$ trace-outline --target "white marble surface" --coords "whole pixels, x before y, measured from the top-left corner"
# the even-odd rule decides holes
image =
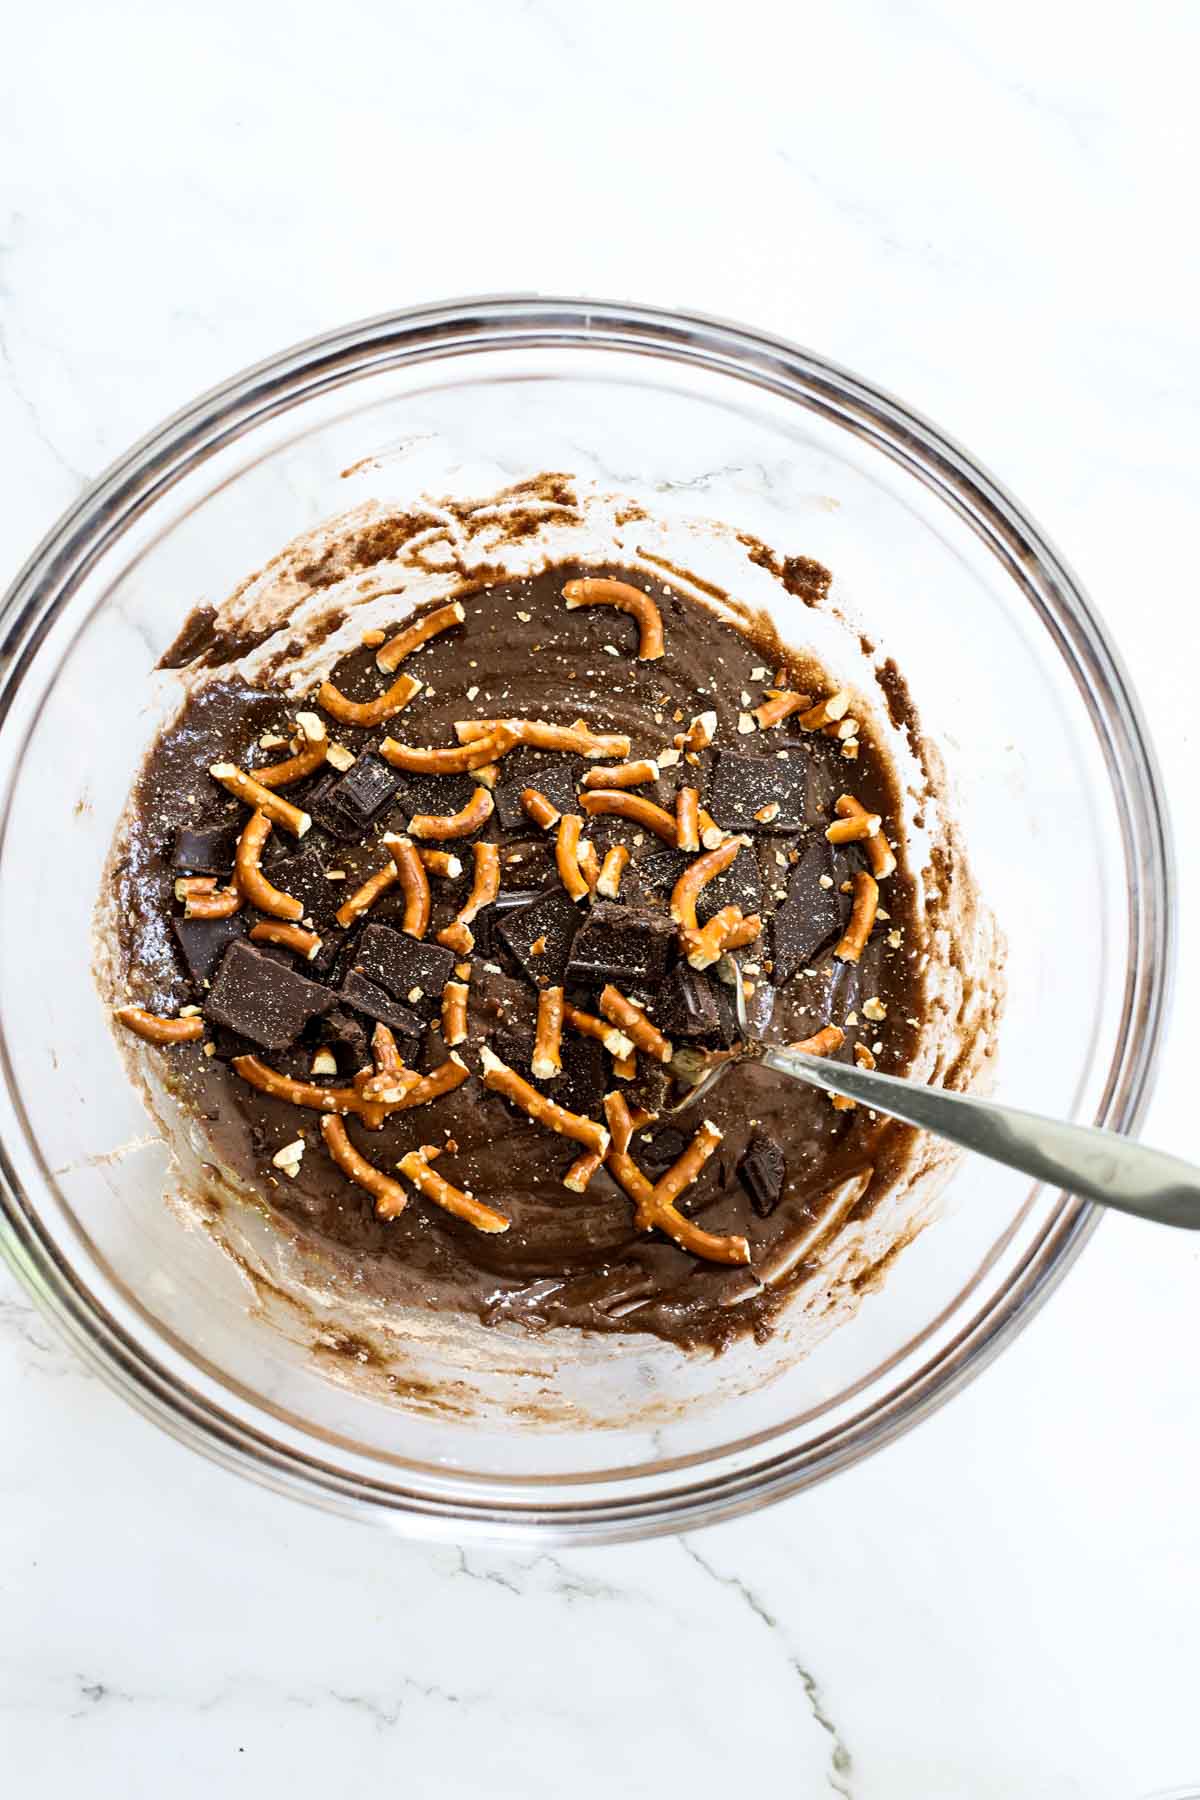
[[[8,14],[0,76],[0,561],[10,570],[87,478],[160,417],[237,367],[333,323],[424,298],[503,287],[631,296],[738,316],[806,341],[891,387],[963,439],[1015,489],[1077,564],[1124,651],[1155,724],[1180,835],[1184,927],[1177,1019],[1147,1134],[1172,1149],[1192,1147],[1192,1003],[1197,993],[1195,736],[1197,340],[1195,10],[1152,3],[1119,16],[1017,0],[1003,8],[865,1],[858,5],[474,4],[92,5],[66,1]],[[310,1513],[238,1483],[157,1435],[76,1363],[5,1275],[0,1285],[0,1792],[110,1796],[410,1793],[494,1797],[724,1792],[730,1782],[859,1800],[1117,1800],[1200,1778],[1195,1676],[1200,1647],[1195,1243],[1109,1221],[1050,1306],[992,1372],[918,1432],[856,1472],[766,1515],[679,1541],[560,1557],[428,1550]]]

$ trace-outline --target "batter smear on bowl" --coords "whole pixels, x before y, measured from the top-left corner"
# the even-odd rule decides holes
[[[908,1129],[742,1064],[698,1107],[679,1111],[678,1057],[727,1050],[737,1030],[730,981],[742,982],[754,1035],[902,1074],[911,1069],[923,1024],[923,937],[891,766],[853,700],[820,669],[639,568],[558,563],[518,579],[478,579],[363,639],[302,694],[278,670],[255,681],[202,681],[152,748],[129,807],[112,867],[125,994],[118,1025],[153,1047],[157,1077],[204,1135],[213,1167],[383,1299],[526,1324],[654,1334],[689,1348],[767,1332],[806,1271],[806,1243],[876,1205],[910,1157]]]

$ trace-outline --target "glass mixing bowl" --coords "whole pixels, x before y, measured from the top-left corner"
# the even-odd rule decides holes
[[[356,499],[342,473],[382,452],[415,494],[466,484],[482,494],[541,469],[568,470],[656,505],[664,498],[828,563],[893,649],[952,773],[976,877],[1009,940],[1009,1000],[1001,1031],[996,1094],[1005,1101],[1126,1131],[1137,1126],[1160,1045],[1171,971],[1171,868],[1162,796],[1138,707],[1107,637],[1069,570],[1013,499],[939,431],[857,378],[788,343],[705,318],[589,301],[498,297],[422,308],[360,323],[279,355],[201,399],[136,446],[64,515],[15,582],[5,602],[0,697],[0,1130],[4,1253],[37,1300],[110,1383],[179,1439],[283,1492],[423,1534],[595,1542],[685,1528],[761,1506],[847,1466],[923,1418],[1007,1344],[1069,1266],[1095,1221],[1090,1207],[974,1160],[958,1168],[941,1219],[903,1252],[884,1286],[805,1360],[785,1368],[774,1342],[690,1362],[649,1426],[643,1390],[662,1373],[603,1338],[579,1353],[629,1404],[626,1428],[538,1431],[422,1407],[417,1390],[386,1399],[350,1380],[334,1311],[317,1337],[285,1328],[268,1291],[163,1204],[165,1155],[117,1056],[91,977],[90,913],[114,824],[155,725],[152,667],[197,599],[219,600],[288,540]],[[781,593],[777,622],[784,639],[803,638],[803,613]],[[530,1377],[516,1348],[508,1378],[517,1414]]]

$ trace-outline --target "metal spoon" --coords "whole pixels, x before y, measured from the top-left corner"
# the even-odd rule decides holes
[[[854,1100],[1030,1176],[1096,1202],[1142,1218],[1186,1229],[1200,1230],[1200,1168],[1100,1128],[1072,1125],[964,1094],[932,1088],[913,1081],[826,1060],[783,1046],[765,1044],[749,1037],[740,971],[730,958],[725,972],[733,989],[742,1045],[718,1060],[679,1050],[672,1065],[676,1077],[690,1084],[690,1092],[674,1111],[693,1106],[737,1063],[752,1060],[787,1077]]]

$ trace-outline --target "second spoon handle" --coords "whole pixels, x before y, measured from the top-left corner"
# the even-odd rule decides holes
[[[828,1061],[782,1046],[762,1046],[758,1057],[766,1067],[829,1092],[843,1095],[1033,1177],[1099,1203],[1147,1220],[1200,1231],[1200,1168],[1100,1128],[1072,1125],[972,1096],[921,1085],[916,1082]]]

